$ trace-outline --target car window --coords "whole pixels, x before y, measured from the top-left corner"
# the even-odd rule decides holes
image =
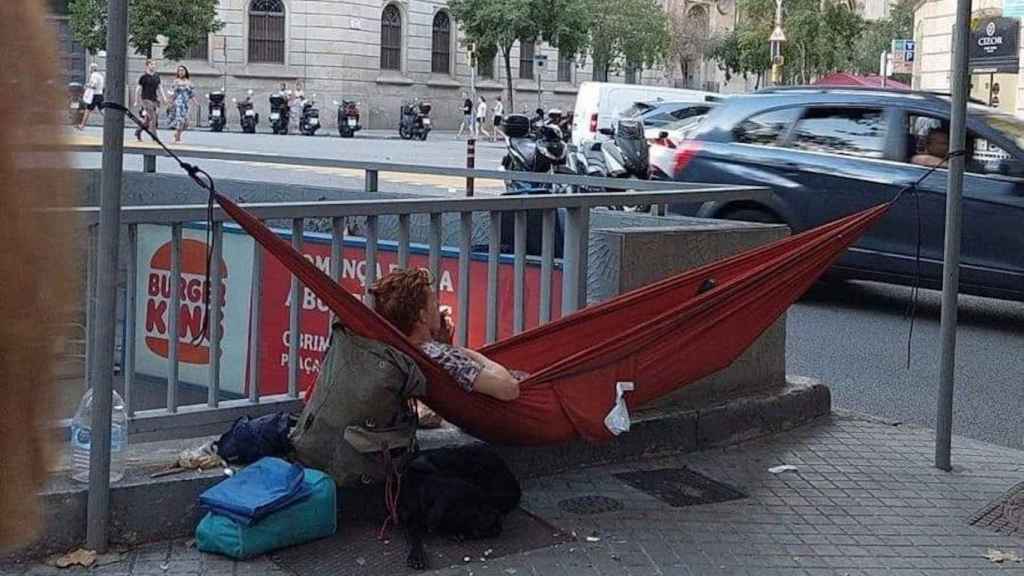
[[[627,118],[637,117],[655,108],[653,105],[641,102],[636,102],[622,113],[621,116]]]
[[[780,140],[785,131],[799,115],[799,108],[786,108],[754,115],[740,122],[732,131],[736,142],[741,143],[773,146],[780,145]]]
[[[683,120],[692,117],[706,114],[710,110],[710,106],[688,106],[672,111],[671,117],[677,120]]]
[[[927,167],[937,166],[944,167],[948,166],[949,134],[949,125],[947,120],[924,114],[910,114],[907,118],[907,143],[906,162]],[[967,171],[983,174],[1003,174],[1005,166],[1005,160],[1010,159],[1010,155],[997,145],[969,131],[967,146],[968,153],[967,164]]]
[[[871,108],[845,108],[816,107],[808,109],[802,118],[797,122],[792,139],[792,147],[808,151],[823,152],[857,157],[878,158],[884,157],[886,133],[882,110]]]

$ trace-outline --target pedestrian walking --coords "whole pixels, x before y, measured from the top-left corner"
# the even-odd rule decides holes
[[[503,117],[503,103],[500,95],[496,97],[493,112],[493,124],[491,140],[494,141],[500,136],[505,136],[502,129]]]
[[[468,131],[471,136],[473,133],[473,105],[472,101],[468,96],[466,92],[462,92],[463,103],[462,110],[463,119],[458,132],[456,139],[461,138],[464,131]]]
[[[140,109],[143,122],[147,129],[156,132],[159,127],[159,116],[161,105],[166,106],[166,98],[161,88],[161,78],[155,71],[155,63],[151,60],[146,60],[144,73],[139,77],[138,84],[135,89],[135,106]],[[142,141],[142,128],[136,128],[135,135],[138,141]]]
[[[291,96],[291,120],[294,121],[295,126],[298,127],[300,123],[302,108],[305,102],[304,87],[303,83],[300,80],[296,85],[295,89]]]
[[[90,64],[90,75],[84,91],[82,99],[86,106],[86,110],[78,127],[79,131],[84,128],[93,110],[101,108],[104,100],[104,88],[105,80],[103,74],[98,71],[98,67],[96,63]],[[100,113],[102,114],[102,108]]]
[[[487,104],[485,96],[479,96],[479,102],[476,113],[476,131],[475,136],[478,137],[481,133],[488,137],[489,135],[485,128],[485,123],[487,116]]]
[[[190,74],[188,70],[185,66],[178,66],[173,86],[173,97],[174,125],[176,130],[174,142],[180,144],[182,132],[188,128],[188,117],[190,106],[195,101],[194,92],[194,88],[190,78]]]

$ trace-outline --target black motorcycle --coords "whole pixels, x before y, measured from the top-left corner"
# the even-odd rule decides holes
[[[319,114],[319,110],[316,106],[314,94],[313,99],[304,101],[302,106],[302,110],[299,125],[300,132],[305,135],[310,136],[315,135],[316,131],[321,127]]]
[[[401,108],[399,134],[402,139],[408,140],[413,139],[426,140],[431,129],[431,120],[429,116],[431,110],[431,106],[428,102],[417,102],[412,105],[403,105]]]
[[[252,99],[253,91],[249,90],[245,99],[241,101],[233,99],[239,111],[240,125],[243,132],[251,134],[256,132],[259,121],[259,115],[254,109],[254,105]]]
[[[290,122],[290,110],[287,95],[281,92],[275,92],[269,97],[270,107],[270,118],[272,129],[274,134],[287,134]]]
[[[358,109],[358,105],[355,101],[343,100],[341,102],[333,101],[337,109],[337,122],[339,135],[344,138],[349,138],[354,137],[355,133],[361,129],[360,120],[360,114]]]
[[[222,91],[216,91],[208,95],[208,112],[210,128],[212,132],[220,132],[224,129],[227,120],[226,118],[225,95]]]
[[[565,165],[567,158],[567,148],[558,126],[546,125],[534,132],[531,119],[523,115],[510,115],[503,123],[507,147],[507,152],[502,161],[504,170],[539,173],[572,173]],[[526,250],[528,255],[540,255],[542,247],[543,210],[528,210],[527,215],[527,229]],[[502,195],[542,194],[565,193],[566,187],[558,185],[513,180],[506,182],[506,191]],[[501,251],[514,252],[515,227],[514,212],[501,212]],[[563,238],[562,229],[564,218],[562,211],[557,211],[554,252],[555,257],[561,257],[563,252]]]

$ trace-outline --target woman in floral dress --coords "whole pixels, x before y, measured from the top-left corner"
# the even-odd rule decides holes
[[[188,69],[184,66],[179,66],[177,70],[176,77],[173,83],[173,101],[174,123],[176,129],[175,138],[175,143],[180,143],[182,132],[187,128],[190,105],[194,100],[194,90]]]

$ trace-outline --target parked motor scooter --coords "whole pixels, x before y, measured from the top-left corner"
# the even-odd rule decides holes
[[[534,136],[532,119],[524,115],[511,115],[504,120],[503,125],[508,150],[501,163],[504,170],[540,173],[571,173],[566,165],[567,149],[558,126],[549,125],[540,127]],[[527,229],[526,250],[528,255],[540,255],[542,250],[543,210],[528,210],[527,215]],[[543,194],[564,193],[567,188],[557,185],[513,180],[506,182],[506,192],[501,195]],[[514,212],[502,212],[501,237],[502,252],[510,252],[514,250],[515,231]],[[563,250],[561,230],[564,216],[560,210],[557,214],[553,248],[555,257],[561,257]]]
[[[360,115],[357,102],[348,100],[343,100],[339,103],[335,99],[334,104],[337,109],[337,122],[339,134],[342,138],[349,138],[354,137],[355,133],[361,129],[360,120]]]
[[[219,132],[223,131],[227,121],[226,117],[225,96],[223,92],[218,90],[207,95],[209,103],[208,108],[209,123],[211,131],[215,132]]]
[[[601,134],[612,137],[609,141],[593,141],[584,144],[571,155],[569,161],[570,168],[577,174],[597,177],[650,180],[649,146],[645,138],[643,121],[639,120],[624,119],[619,121],[615,129],[607,128],[600,129]],[[623,189],[580,187],[577,192],[593,192],[622,191]],[[636,206],[612,206],[613,209],[635,210],[641,208]]]
[[[290,108],[288,100],[288,93],[279,91],[271,94],[269,98],[270,106],[270,120],[274,134],[278,134],[287,135],[290,121]]]
[[[234,99],[232,100],[237,106],[240,118],[240,124],[244,133],[255,133],[259,120],[259,115],[254,109],[254,105],[252,100],[253,92],[251,89],[247,91],[247,97],[241,101]]]
[[[314,94],[312,98],[303,102],[301,115],[299,125],[300,132],[305,135],[310,136],[315,135],[316,131],[321,127],[319,114],[319,110],[316,105],[316,95]]]
[[[432,128],[431,124],[431,120],[429,116],[431,109],[430,103],[421,101],[417,101],[411,105],[403,105],[401,108],[399,132],[400,137],[405,140],[414,139],[426,140]]]
[[[84,85],[78,82],[72,82],[67,85],[67,93],[68,119],[71,125],[78,126],[81,122],[84,112],[84,106],[82,101],[82,97],[84,93]]]

